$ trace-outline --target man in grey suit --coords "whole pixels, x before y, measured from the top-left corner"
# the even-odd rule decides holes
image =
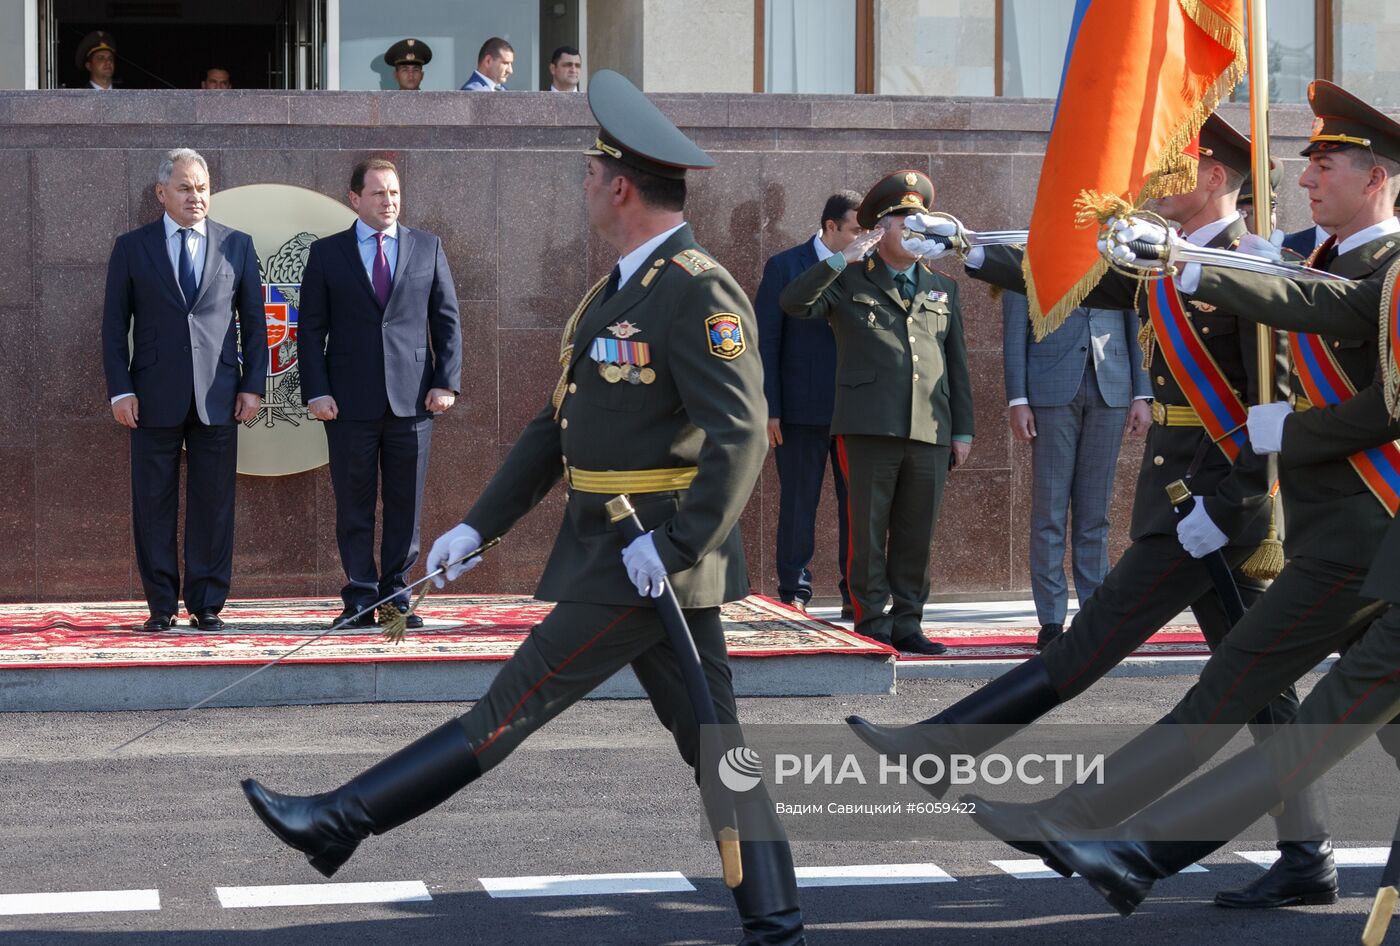
[[[1067,611],[1068,589],[1063,565],[1067,524],[1072,508],[1072,550],[1076,597],[1083,603],[1103,581],[1108,569],[1109,507],[1123,434],[1143,436],[1151,423],[1151,383],[1142,365],[1134,312],[1077,307],[1062,325],[1040,342],[1033,340],[1025,295],[1008,292],[1003,296],[1005,382],[1013,437],[1032,444],[1033,481],[1029,559],[1033,595],[1041,628],[1036,647],[1040,650],[1062,633]]]

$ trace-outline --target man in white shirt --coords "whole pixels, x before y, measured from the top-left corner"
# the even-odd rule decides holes
[[[550,91],[559,92],[580,92],[582,59],[578,49],[572,46],[564,45],[554,50],[548,67],[551,77]]]
[[[513,72],[514,52],[513,46],[506,40],[500,37],[492,37],[486,41],[480,49],[476,69],[460,89],[464,91],[502,91],[506,89],[505,82]]]

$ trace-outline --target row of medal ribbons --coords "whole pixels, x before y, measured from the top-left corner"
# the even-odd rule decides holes
[[[601,337],[593,339],[590,356],[597,363],[600,375],[611,384],[625,381],[631,384],[652,384],[656,378],[656,372],[649,366],[650,352],[648,343]]]

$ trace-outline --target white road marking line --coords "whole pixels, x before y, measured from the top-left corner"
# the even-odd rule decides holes
[[[221,905],[226,908],[241,908],[412,902],[433,899],[422,881],[403,881],[399,882],[377,882],[227,887],[216,887],[215,891]]]
[[[142,890],[80,891],[0,895],[0,915],[14,916],[44,914],[140,911],[160,911],[160,899],[158,889]]]
[[[1334,850],[1334,858],[1337,867],[1384,867],[1391,848],[1379,847],[1370,848],[1347,848]],[[1261,867],[1267,869],[1281,856],[1276,848],[1265,851],[1236,851],[1236,855]]]
[[[679,871],[656,872],[528,876],[524,877],[478,878],[482,886],[493,898],[561,896],[580,896],[608,894],[693,892],[696,888]]]
[[[989,863],[1018,880],[1063,879],[1062,875],[1048,867],[1039,859],[994,860]],[[1204,873],[1208,870],[1199,864],[1194,864],[1184,869],[1179,873]],[[1078,877],[1077,872],[1073,877]]]
[[[799,867],[795,869],[798,888],[927,883],[954,883],[956,879],[936,865],[927,863],[909,863],[820,867]]]

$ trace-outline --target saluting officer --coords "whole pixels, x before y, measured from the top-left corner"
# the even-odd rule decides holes
[[[583,194],[592,226],[620,255],[616,266],[586,294],[566,326],[560,353],[562,372],[550,399],[524,430],[464,522],[437,539],[426,561],[430,572],[478,548],[483,537],[502,536],[562,481],[569,492],[563,523],[536,595],[559,603],[529,635],[474,707],[332,792],[308,797],[282,796],[245,781],[245,792],[262,820],[328,877],[349,857],[358,843],[428,811],[502,761],[527,736],[624,667],[631,665],[688,764],[698,763],[698,726],[654,601],[668,574],[696,642],[721,725],[738,723],[719,607],[749,592],[738,521],[766,457],[765,405],[752,309],[735,279],[698,246],[683,214],[687,170],[714,164],[621,75],[607,70],[594,75],[587,95],[601,130],[587,160]],[[733,891],[749,946],[794,946],[804,941],[790,849],[762,788],[746,793],[737,807],[744,881]],[[629,493],[648,532],[625,547],[604,509],[608,498]],[[477,558],[449,570],[449,580],[481,561]]]
[[[424,67],[431,61],[432,53],[430,46],[419,39],[407,38],[394,43],[384,54],[384,61],[394,68],[394,76],[400,90],[416,91],[420,88],[424,75]]]
[[[923,609],[928,596],[930,547],[947,474],[968,459],[973,438],[973,400],[956,282],[927,268],[903,243],[904,217],[927,211],[935,196],[932,181],[920,171],[902,170],[883,178],[867,193],[857,212],[857,223],[871,232],[810,268],[782,291],[779,304],[792,317],[828,319],[836,337],[837,387],[831,430],[848,484],[848,512],[851,546],[847,567],[856,631],[912,654],[939,654],[946,648],[925,638],[921,628]]]

